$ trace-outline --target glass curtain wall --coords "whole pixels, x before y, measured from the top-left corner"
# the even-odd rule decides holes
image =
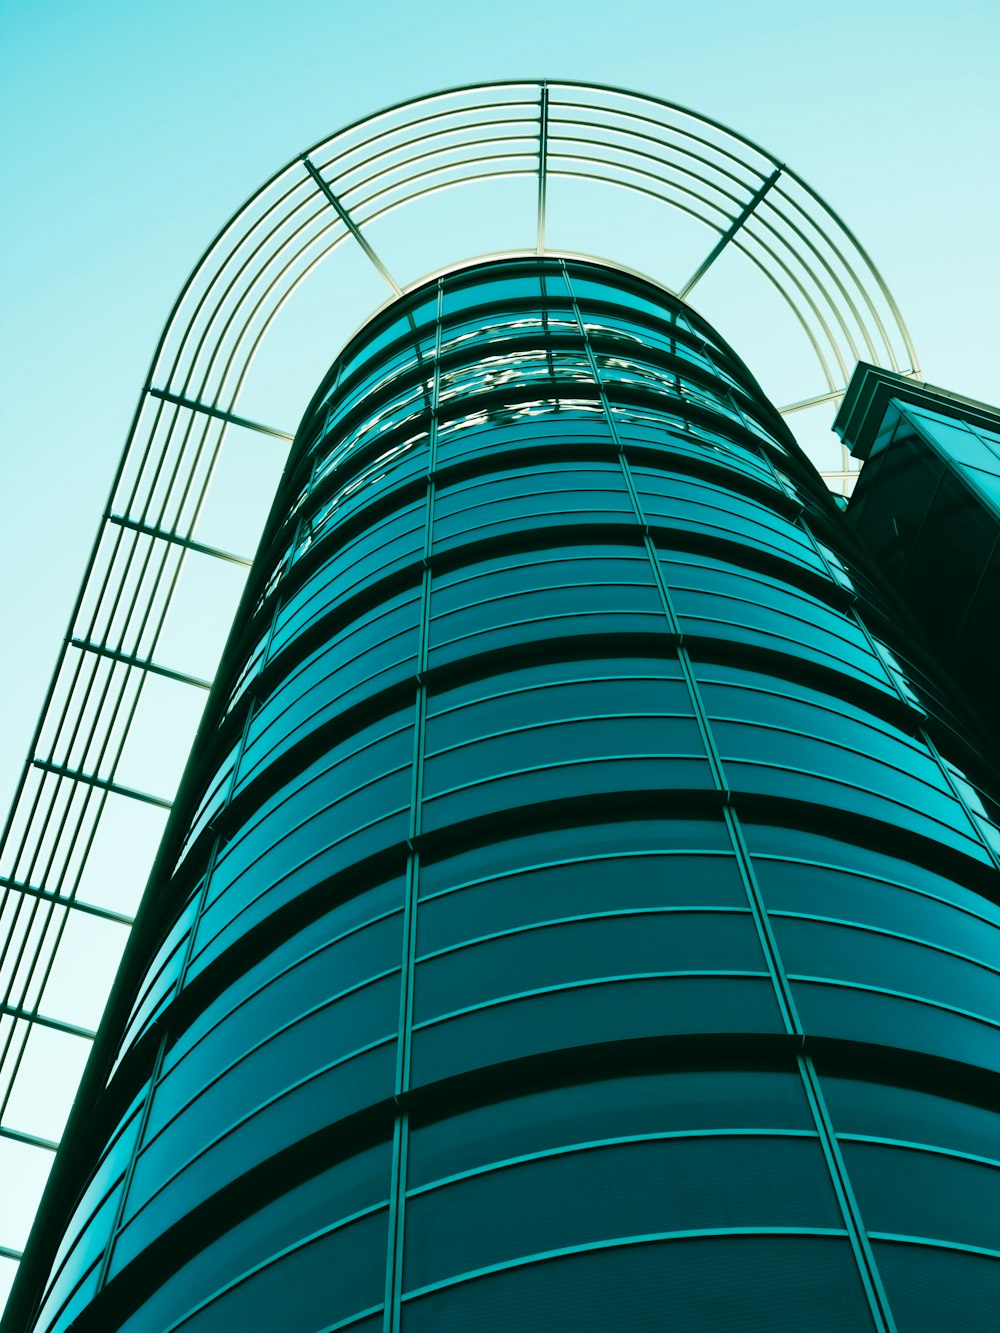
[[[986,745],[995,756],[1000,750],[1000,708],[996,672],[997,623],[1000,618],[1000,414],[986,412],[922,386],[904,388],[911,401],[891,397],[866,455],[867,460],[847,514],[893,587],[897,590],[956,684],[979,712]]]
[[[305,415],[109,1017],[107,1088],[76,1118],[34,1250],[38,1331],[263,1330],[647,1330],[981,1330],[1000,1309],[998,850],[990,772],[833,500],[740,360],[701,318],[659,289],[599,265],[550,259],[481,265],[431,282],[382,313],[344,350]]]

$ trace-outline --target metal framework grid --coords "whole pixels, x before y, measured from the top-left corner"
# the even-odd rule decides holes
[[[546,253],[546,211],[554,181],[570,180],[639,193],[706,226],[711,247],[676,294],[688,298],[727,247],[764,275],[793,313],[819,364],[826,389],[786,405],[785,413],[841,399],[856,359],[919,375],[910,337],[885,283],[852,232],[803,180],[759,146],[716,123],[669,102],[599,85],[552,81],[513,81],[444,91],[386,109],[326,138],[284,166],[237,211],[209,246],[175,302],[154,353],[0,844],[0,1136],[50,1157],[58,1143],[5,1123],[32,1030],[43,1027],[89,1042],[94,1032],[45,1009],[45,990],[72,912],[130,925],[130,918],[77,896],[110,796],[169,809],[173,793],[139,791],[117,781],[119,765],[145,682],[152,674],[204,693],[212,683],[158,663],[157,647],[184,563],[191,553],[248,567],[251,559],[198,541],[196,528],[228,426],[264,432],[286,446],[292,434],[235,414],[249,367],[277,314],[298,286],[344,241],[357,245],[359,263],[371,263],[393,298],[404,291],[364,231],[380,218],[436,193],[505,176],[535,180],[535,217],[511,220],[512,235],[534,231],[535,243],[504,254]],[[91,975],[87,983],[105,996],[113,978]],[[0,1244],[0,1257],[19,1261],[20,1251]],[[847,463],[829,481],[846,481]],[[484,256],[457,255],[456,266]]]

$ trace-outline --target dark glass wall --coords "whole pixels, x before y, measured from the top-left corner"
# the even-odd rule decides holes
[[[857,369],[837,424],[845,444],[867,460],[846,515],[869,548],[887,581],[900,595],[947,672],[978,712],[985,744],[995,757],[1000,757],[1000,692],[997,688],[998,625],[1000,621],[1000,411],[865,365]]]
[[[430,283],[374,320],[340,357],[304,418],[101,1042],[108,1087],[76,1116],[19,1293],[21,1311],[38,1295],[37,1330],[404,1330],[901,1330],[983,1329],[1000,1307],[998,852],[990,771],[829,495],[738,358],[697,316],[661,291],[599,266],[549,260],[487,265]]]

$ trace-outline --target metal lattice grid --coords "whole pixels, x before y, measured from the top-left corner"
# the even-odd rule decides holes
[[[179,776],[158,770],[156,739],[143,741],[136,720],[144,701],[156,713],[158,689],[184,698],[173,734],[188,749],[219,651],[195,671],[172,664],[163,651],[184,581],[197,587],[223,566],[245,576],[250,550],[234,553],[205,540],[200,520],[223,450],[243,447],[257,433],[268,437],[279,466],[293,432],[236,413],[255,357],[292,294],[346,241],[355,266],[373,271],[390,300],[442,268],[441,236],[421,223],[420,208],[443,191],[471,194],[502,181],[520,182],[531,205],[498,220],[514,254],[558,253],[588,255],[574,230],[579,189],[615,216],[614,237],[626,252],[594,256],[631,269],[636,231],[617,224],[631,198],[695,228],[701,256],[688,272],[660,283],[693,302],[734,257],[778,299],[806,349],[817,377],[784,402],[786,414],[840,401],[856,359],[918,375],[911,339],[885,283],[852,232],[801,178],[762,148],[711,120],[662,100],[597,85],[543,81],[514,81],[445,91],[386,109],[325,138],[282,168],[232,216],[200,259],[170,313],[152,360],[0,845],[0,1153],[15,1154],[28,1206],[38,1198],[132,918],[134,901],[115,903],[106,886],[121,860],[125,829],[136,885],[145,877]],[[444,239],[448,267],[485,256],[471,252],[455,207],[455,234]],[[430,242],[427,259],[399,249],[387,224],[405,209],[409,242]],[[141,741],[156,783],[128,781],[129,762]],[[12,1235],[0,1234],[0,1258],[18,1261],[25,1227],[16,1223]],[[847,491],[854,473],[846,458],[824,473],[835,488]],[[342,313],[359,325],[372,315],[369,299]],[[74,957],[88,961],[87,981],[69,966]],[[726,333],[727,320],[713,309],[709,318]],[[237,505],[239,482],[226,480]]]

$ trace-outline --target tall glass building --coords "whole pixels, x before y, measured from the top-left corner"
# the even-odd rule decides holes
[[[919,624],[734,350],[678,297],[595,262],[547,257],[478,263],[426,283],[391,304],[350,341],[315,394],[293,446],[100,1042],[102,1092],[75,1119],[10,1316],[39,1333],[442,1330],[980,1331],[1000,1308],[1000,886],[996,772],[980,744],[980,714],[951,686]]]
[[[1000,744],[1000,697],[996,688],[996,632],[1000,617],[1000,414],[996,409],[937,387],[910,384],[899,375],[864,364],[856,372],[834,425],[854,455],[866,461],[848,516],[894,589],[900,594],[952,681],[977,711],[982,744],[996,758]]]

